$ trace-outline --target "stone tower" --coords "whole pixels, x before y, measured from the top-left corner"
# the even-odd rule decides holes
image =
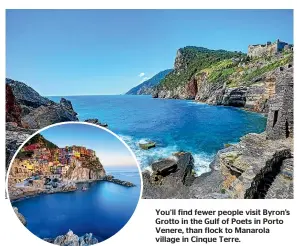
[[[266,131],[267,135],[267,139],[273,139],[271,140],[279,139],[283,139],[293,137],[293,67],[290,63],[286,68],[280,66],[280,74],[279,79],[276,84],[276,88],[275,95],[270,99],[269,104],[269,112],[267,122]]]

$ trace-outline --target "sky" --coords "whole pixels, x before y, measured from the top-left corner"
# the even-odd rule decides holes
[[[80,124],[70,123],[56,126],[46,129],[39,133],[42,135],[48,140],[52,142],[61,148],[74,145],[81,146],[91,149],[95,151],[97,156],[100,160],[103,166],[131,167],[132,166],[137,167],[137,164],[130,152],[123,143],[110,133],[102,129],[97,127],[84,124]]]
[[[265,43],[269,41],[274,41],[278,38],[289,43],[293,43],[293,10],[6,10],[6,77],[24,82],[45,96],[62,95],[105,95],[122,94],[143,81],[168,68],[173,68],[176,51],[180,48],[186,46],[200,46],[212,49],[222,49],[246,52],[249,44]]]

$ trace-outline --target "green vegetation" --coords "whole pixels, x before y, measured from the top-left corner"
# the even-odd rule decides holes
[[[198,73],[202,70],[210,67],[214,64],[218,64],[221,66],[228,66],[230,61],[226,62],[228,64],[224,64],[224,61],[222,64],[218,63],[227,59],[247,57],[246,55],[240,52],[233,52],[222,50],[210,50],[205,48],[199,47],[187,46],[187,47],[180,49],[182,66],[181,70],[176,72],[172,72],[165,77],[160,83],[158,87],[164,87],[168,89],[172,89],[180,85],[184,85],[190,80],[192,76]]]
[[[32,151],[21,151],[17,154],[17,158],[22,159],[24,159],[31,158],[34,152]]]
[[[199,80],[199,76],[205,75],[208,83],[217,83],[221,84],[225,83],[230,88],[240,86],[249,86],[257,82],[257,78],[268,72],[272,71],[293,61],[293,52],[284,51],[281,56],[271,56],[251,58],[240,52],[233,52],[222,50],[210,50],[205,48],[189,46],[179,50],[180,54],[178,61],[177,59],[179,69],[175,70],[167,75],[160,83],[157,89],[162,89],[171,90],[186,84],[194,77]]]
[[[41,134],[37,134],[31,138],[25,145],[26,146],[33,144],[39,143],[43,145],[45,147],[51,149],[58,148],[58,146],[44,138]]]
[[[267,72],[271,71],[281,66],[283,66],[293,61],[293,54],[291,53],[289,54],[284,56],[284,58],[275,61],[267,65],[253,71],[254,72],[248,73],[243,77],[243,80],[247,82],[248,86],[249,85],[253,83],[252,80],[262,75]]]

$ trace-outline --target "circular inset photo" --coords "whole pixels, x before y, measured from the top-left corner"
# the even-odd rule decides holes
[[[19,149],[12,160],[8,171],[7,184],[7,190],[10,201],[17,216],[27,229],[39,238],[56,245],[75,245],[79,246],[93,245],[109,238],[122,229],[131,217],[135,210],[141,195],[141,177],[138,164],[133,153],[126,144],[113,133],[101,127],[89,123],[68,122],[53,125],[43,129],[30,137]]]

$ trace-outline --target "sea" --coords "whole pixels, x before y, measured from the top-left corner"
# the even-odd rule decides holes
[[[88,96],[63,96],[65,98],[71,101],[75,111],[78,113],[79,120],[83,121],[90,118],[98,118],[100,122],[108,124],[108,129],[119,135],[128,145],[135,154],[140,164],[142,170],[148,167],[152,162],[162,158],[167,157],[178,151],[188,151],[192,153],[195,161],[195,170],[198,175],[209,171],[209,165],[213,159],[218,150],[224,148],[224,144],[235,143],[239,141],[242,136],[249,133],[262,133],[265,129],[266,123],[266,119],[263,115],[242,110],[237,108],[224,106],[213,106],[189,100],[166,99],[152,98],[151,96],[139,95],[93,95]],[[141,141],[156,141],[156,147],[148,150],[143,150],[138,146]],[[53,101],[60,102],[61,96],[49,97]]]
[[[127,187],[105,181],[101,181],[90,183],[78,184],[78,191],[64,193],[46,194],[17,201],[12,203],[27,220],[27,229],[41,239],[48,238],[54,238],[60,235],[64,235],[71,229],[77,236],[82,236],[87,233],[92,233],[100,241],[104,241],[118,232],[129,220],[133,214],[139,200],[141,191],[141,182],[138,168],[134,167],[122,167],[105,167],[107,174],[111,174],[120,179],[125,181],[129,181],[135,184],[135,187]],[[83,192],[82,187],[89,188]]]

